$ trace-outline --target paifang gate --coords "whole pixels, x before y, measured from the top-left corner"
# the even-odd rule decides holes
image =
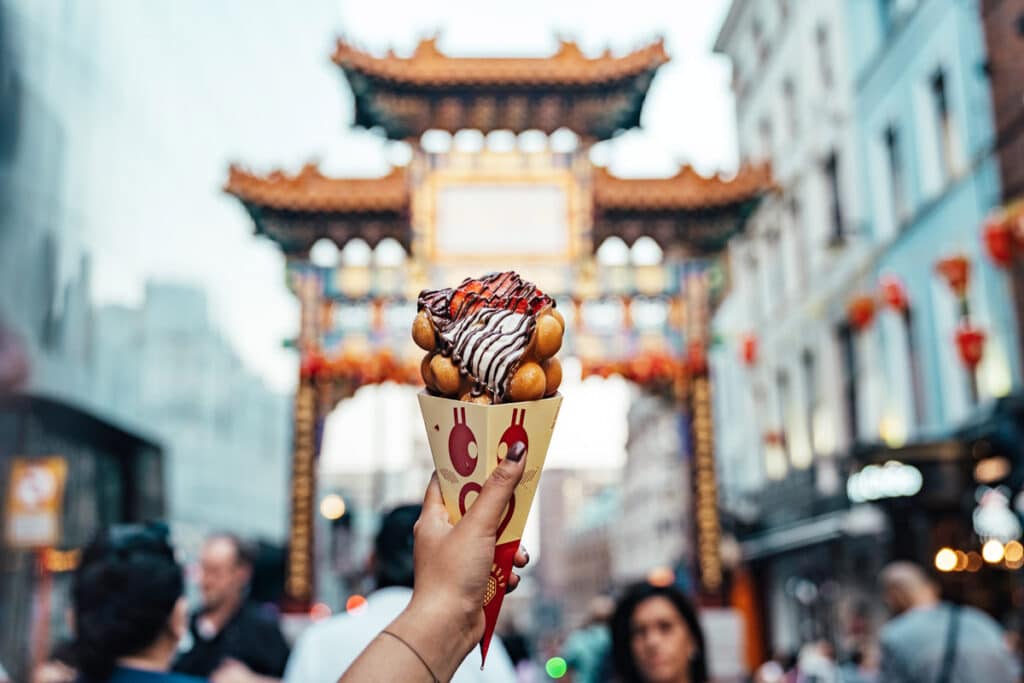
[[[712,425],[711,383],[705,354],[710,314],[728,281],[719,257],[765,193],[775,189],[767,166],[745,166],[732,176],[703,176],[687,165],[667,179],[626,179],[590,163],[591,146],[639,125],[646,94],[660,67],[669,59],[660,40],[623,55],[586,56],[574,42],[561,41],[555,55],[534,58],[452,57],[440,51],[435,39],[426,39],[408,56],[374,55],[340,39],[332,56],[354,95],[354,126],[372,129],[409,150],[408,162],[377,178],[334,178],[309,164],[296,173],[257,173],[233,164],[224,190],[242,202],[257,233],[277,243],[287,259],[287,281],[301,304],[301,324],[293,343],[302,356],[294,412],[294,443],[291,488],[291,534],[286,581],[287,609],[307,610],[314,594],[314,508],[317,463],[323,420],[336,404],[364,384],[391,381],[419,384],[419,370],[408,335],[417,293],[424,287],[451,284],[470,274],[514,268],[555,297],[568,322],[564,353],[580,357],[586,375],[618,373],[672,401],[687,415],[691,433],[695,566],[706,601],[716,602],[723,592]],[[324,239],[344,250],[360,240],[375,253],[367,263],[320,266],[310,253]],[[605,245],[632,246],[644,240],[660,257],[640,263],[597,259]]]

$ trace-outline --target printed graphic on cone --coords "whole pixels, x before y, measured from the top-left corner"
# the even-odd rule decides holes
[[[485,613],[485,630],[481,643],[481,655],[485,660],[512,569],[513,558],[518,548],[543,467],[562,399],[559,395],[537,401],[484,405],[468,403],[421,393],[419,400],[430,447],[446,508],[453,522],[459,520],[472,505],[486,480],[514,443],[521,440],[526,446],[525,473],[500,524],[491,575],[482,605]]]

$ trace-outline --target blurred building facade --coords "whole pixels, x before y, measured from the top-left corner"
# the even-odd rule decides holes
[[[286,487],[289,440],[289,397],[274,392],[243,366],[237,355],[215,328],[202,290],[190,286],[149,283],[142,307],[106,306],[96,312],[96,375],[93,403],[127,423],[147,426],[166,443],[169,515],[194,542],[205,532],[221,528],[279,543],[286,539]]]
[[[682,439],[683,421],[677,409],[663,398],[645,393],[637,393],[629,409],[628,420],[627,457],[620,482],[620,511],[611,525],[611,575],[616,586],[644,579],[652,569],[668,567],[673,569],[685,567],[689,558],[691,530],[688,524],[692,508],[690,490],[691,476],[685,458]]]
[[[98,154],[101,142],[121,143],[104,118],[103,105],[116,99],[122,72],[110,68],[100,41],[104,16],[77,4],[7,2],[0,3],[0,179],[0,331],[26,359],[26,373],[15,389],[56,399],[134,432],[159,437],[167,447],[168,509],[175,519],[204,527],[223,526],[280,541],[285,533],[284,491],[289,405],[287,397],[275,395],[242,368],[237,356],[216,332],[200,291],[151,285],[142,308],[106,307],[98,311],[92,302],[91,253],[102,247],[104,208],[99,189],[108,179],[103,165],[138,153],[135,148],[113,146]]]
[[[1021,91],[1024,87],[1024,0],[982,0],[981,5],[987,48],[987,71],[991,77],[996,139],[996,149],[1000,164],[1004,200],[1010,201],[1024,197],[1024,96]]]
[[[590,498],[572,521],[565,538],[566,551],[570,560],[567,566],[568,575],[564,624],[571,628],[579,628],[587,618],[591,602],[595,596],[610,595],[613,589],[612,576],[612,545],[611,530],[620,513],[620,491],[615,487],[607,487]]]
[[[531,515],[542,521],[540,525],[539,551],[532,575],[536,580],[536,591],[538,598],[533,607],[539,633],[564,633],[576,625],[572,620],[586,610],[586,604],[575,604],[572,591],[573,583],[583,578],[574,574],[573,565],[576,560],[570,539],[574,534],[575,522],[581,518],[585,509],[619,480],[621,473],[618,469],[552,469],[544,472],[539,486],[534,510]],[[601,538],[608,531],[601,519],[602,515],[596,515],[595,536],[587,549],[599,553]],[[577,540],[587,546],[589,541],[580,538],[580,530],[576,531]]]
[[[880,612],[869,597],[875,569],[894,556],[929,564],[940,540],[922,529],[938,529],[948,514],[969,520],[970,512],[947,494],[970,484],[972,438],[963,431],[985,422],[1020,385],[1017,327],[1006,282],[984,254],[980,226],[1001,198],[979,3],[944,0],[781,2],[735,0],[715,46],[733,60],[740,156],[771,161],[779,193],[758,209],[746,234],[730,244],[731,292],[716,314],[715,326],[724,343],[713,355],[722,500],[741,542],[743,560],[759,570],[767,645],[784,649],[823,636],[841,645]],[[866,508],[863,497],[847,497],[848,477],[869,464],[905,460],[923,479],[922,491],[896,503],[874,495],[878,508]],[[971,323],[986,331],[983,356],[973,379],[959,356],[956,340],[963,312],[936,264],[946,256],[964,254],[971,270],[967,299]],[[918,513],[916,537],[900,520],[911,500]],[[934,466],[939,453],[954,453],[962,465],[951,469]],[[838,586],[853,602],[835,602]]]

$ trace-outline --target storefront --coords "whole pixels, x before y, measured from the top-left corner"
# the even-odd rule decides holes
[[[98,529],[111,524],[156,519],[164,517],[163,456],[160,446],[71,405],[53,399],[26,395],[0,397],[0,490],[4,497],[0,518],[4,534],[0,564],[0,659],[14,681],[28,680],[31,661],[46,655],[48,644],[68,636],[67,614],[70,573],[77,564],[77,551]]]

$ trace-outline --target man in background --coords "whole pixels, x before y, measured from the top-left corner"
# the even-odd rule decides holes
[[[285,683],[335,683],[367,645],[405,609],[411,599],[413,582],[413,529],[421,510],[421,505],[406,505],[395,508],[385,516],[375,541],[374,555],[371,564],[377,588],[355,614],[340,614],[312,625],[299,637],[285,673]],[[465,660],[452,679],[453,683],[515,683],[516,677],[510,658],[500,640],[496,636],[491,643],[485,670],[481,670],[481,660],[478,647]]]
[[[894,616],[881,632],[881,683],[1017,683],[1017,667],[1005,642],[1002,629],[992,618],[976,609],[942,602],[937,587],[917,565],[901,562],[886,566],[880,577],[884,600]]]
[[[289,653],[288,646],[274,618],[265,614],[259,607],[248,601],[248,588],[252,577],[255,554],[249,545],[233,534],[221,533],[208,537],[200,553],[200,587],[203,603],[201,610],[192,617],[190,624],[191,646],[174,663],[174,670],[201,678],[209,678],[212,683],[265,683],[282,678]]]

